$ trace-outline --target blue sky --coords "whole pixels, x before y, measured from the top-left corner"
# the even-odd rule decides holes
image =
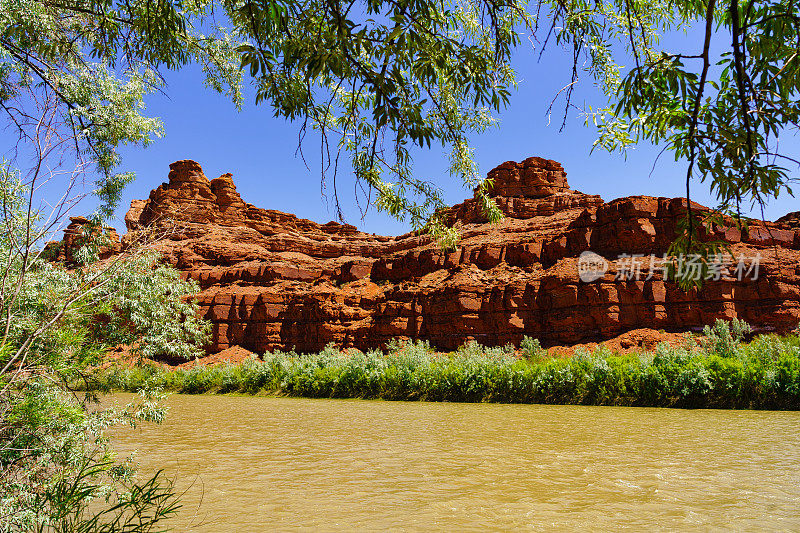
[[[199,69],[191,68],[168,74],[166,92],[147,97],[147,113],[163,119],[166,135],[147,148],[127,147],[123,149],[123,169],[136,171],[137,179],[126,191],[115,223],[119,228],[131,199],[146,198],[151,190],[166,180],[169,163],[179,159],[194,159],[200,163],[209,179],[230,171],[244,200],[260,207],[282,210],[322,223],[336,218],[333,206],[321,196],[320,185],[319,145],[310,135],[304,150],[309,169],[296,152],[299,125],[274,118],[268,105],[255,106],[250,96],[240,112],[225,98],[204,87]],[[530,156],[540,156],[560,161],[567,172],[570,186],[586,193],[599,194],[606,200],[632,195],[679,196],[684,194],[685,162],[675,163],[667,153],[656,163],[659,148],[644,144],[631,151],[627,157],[598,150],[590,154],[596,131],[585,126],[577,112],[572,112],[563,131],[559,132],[563,102],[555,106],[551,123],[545,113],[554,95],[570,80],[571,55],[553,46],[541,57],[529,47],[520,48],[515,60],[520,85],[509,106],[499,117],[499,126],[475,138],[476,156],[482,174],[508,159],[518,161]],[[371,208],[364,219],[355,204],[351,174],[344,155],[340,163],[340,198],[345,206],[346,220],[365,231],[389,235],[407,232],[409,226]],[[434,146],[416,156],[414,169],[417,176],[432,180],[443,189],[445,200],[452,205],[472,195],[458,180],[447,174],[447,150]],[[602,94],[585,78],[575,92],[573,103],[579,106],[604,104]],[[771,220],[798,208],[797,200],[787,196],[771,203],[764,215]],[[702,183],[694,183],[693,199],[707,205],[716,204]]]

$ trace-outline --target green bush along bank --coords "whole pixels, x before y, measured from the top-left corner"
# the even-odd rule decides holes
[[[182,393],[267,393],[317,398],[350,398],[468,402],[491,402],[715,408],[800,409],[800,337],[760,336],[748,344],[741,341],[750,328],[746,324],[719,322],[698,340],[688,337],[684,346],[659,345],[653,352],[620,355],[601,347],[593,352],[579,351],[570,358],[550,357],[537,341],[526,338],[521,345],[522,357],[511,348],[486,348],[471,342],[452,354],[437,354],[426,343],[392,344],[386,352],[341,351],[329,345],[319,354],[274,353],[236,365],[201,366],[171,370],[154,366],[114,367],[96,373],[92,386],[102,390],[137,391],[147,386]]]

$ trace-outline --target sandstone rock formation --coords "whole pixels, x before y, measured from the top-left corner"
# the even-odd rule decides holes
[[[651,254],[660,258],[674,238],[677,218],[685,211],[686,200],[637,196],[608,202],[570,189],[560,163],[533,157],[520,163],[506,162],[488,174],[494,180],[490,191],[507,218],[496,224],[486,224],[475,198],[449,209],[451,222],[458,225],[463,236],[456,250],[444,251],[427,237],[413,234],[387,237],[364,233],[352,226],[335,223],[319,224],[274,210],[259,209],[241,200],[229,173],[210,181],[194,161],[179,161],[170,165],[169,180],[153,191],[147,201],[134,201],[125,219],[129,232],[122,240],[124,246],[145,228],[158,232],[164,258],[200,284],[200,312],[213,323],[211,354],[237,345],[258,353],[276,349],[319,350],[329,342],[364,349],[379,347],[397,336],[427,340],[440,349],[453,349],[470,339],[489,345],[518,344],[523,335],[539,338],[545,346],[591,342],[641,328],[683,331],[713,322],[717,318],[738,316],[761,328],[783,331],[796,327],[800,318],[800,229],[794,216],[775,223],[753,223],[747,236],[732,228],[718,228],[712,237],[727,240],[735,257],[761,255],[757,279],[736,279],[733,264],[719,270],[719,280],[707,281],[701,290],[682,291],[647,260]],[[588,284],[578,277],[578,257],[588,249],[608,260],[608,272]],[[644,254],[639,280],[630,275],[630,259],[618,259],[619,254]]]
[[[800,210],[795,212],[791,212],[778,219],[776,222],[790,228],[796,229],[800,229]]]
[[[60,242],[56,241],[47,243],[45,254],[52,259],[74,265],[78,261],[74,253],[82,247],[87,240],[88,229],[91,225],[88,219],[81,216],[70,217],[70,223],[64,230],[63,240]],[[98,257],[102,260],[120,253],[123,249],[120,238],[115,229],[106,226],[103,230],[104,237],[96,251]],[[101,234],[99,227],[95,227],[91,232],[95,237]]]

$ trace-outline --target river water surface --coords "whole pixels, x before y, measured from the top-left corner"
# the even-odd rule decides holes
[[[181,515],[171,523],[179,531],[329,531],[402,530],[406,531],[529,530],[705,530],[723,528],[741,530],[799,530],[800,521],[800,412],[775,412],[487,404],[469,404],[175,395],[166,400],[171,409],[164,424],[117,431],[113,439],[118,452],[136,451],[143,474],[163,467],[185,493]],[[116,394],[113,400],[124,402],[133,396]]]

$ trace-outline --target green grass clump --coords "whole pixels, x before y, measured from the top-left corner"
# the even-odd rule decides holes
[[[149,366],[127,368],[115,367],[97,373],[95,385],[98,389],[136,391],[147,386],[183,393],[267,393],[318,398],[355,398],[468,402],[491,402],[725,408],[800,409],[800,337],[760,336],[747,345],[741,341],[749,328],[720,321],[707,330],[699,343],[690,339],[682,348],[661,344],[654,352],[620,355],[601,347],[592,352],[580,351],[570,358],[549,357],[536,341],[527,338],[521,345],[522,358],[515,355],[513,347],[487,348],[471,342],[452,354],[437,354],[427,343],[391,344],[387,352],[340,351],[331,345],[318,354],[273,353],[241,364],[170,370]]]

